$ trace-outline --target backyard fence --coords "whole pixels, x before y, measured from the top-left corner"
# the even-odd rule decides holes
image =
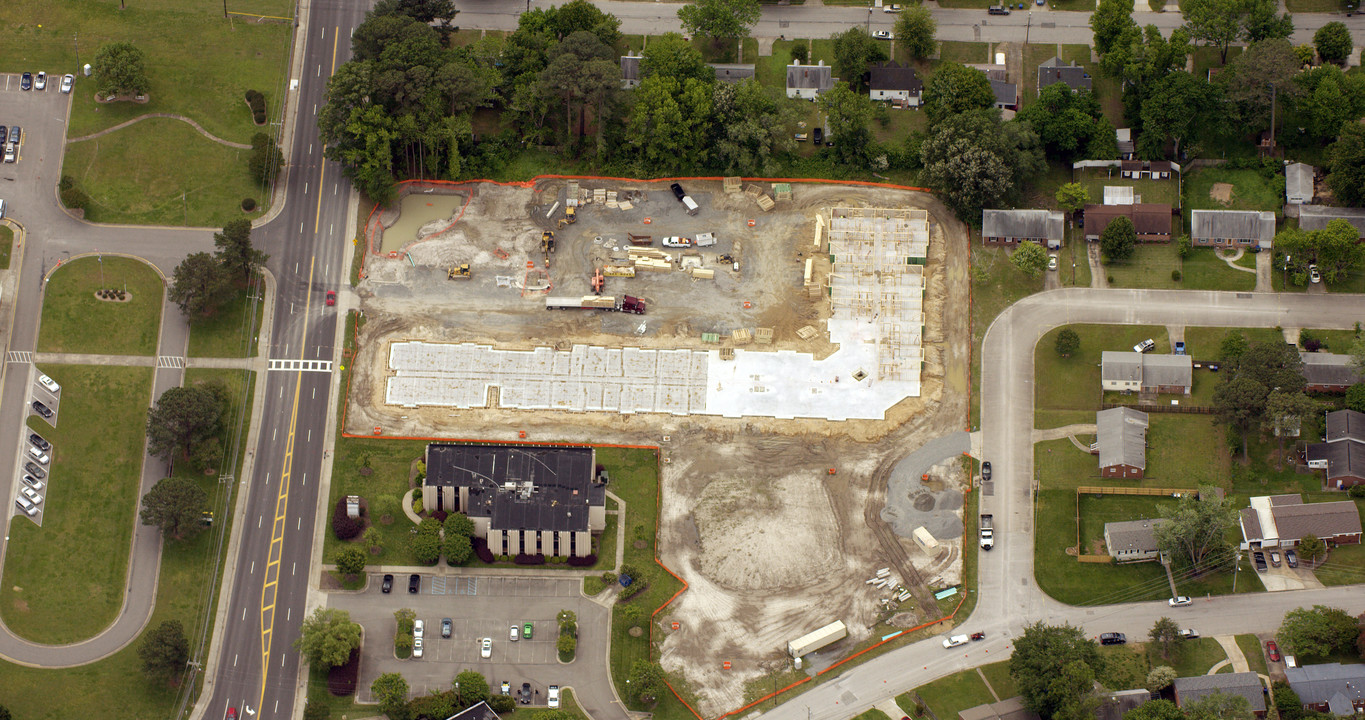
[[[1215,414],[1215,408],[1202,406],[1147,404],[1129,404],[1104,402],[1101,409],[1110,409],[1118,407],[1125,407],[1149,413],[1207,414]]]
[[[1146,496],[1173,496],[1197,493],[1196,489],[1182,488],[1080,486],[1079,486],[1075,494],[1075,511],[1076,555],[1078,562],[1102,564],[1112,562],[1112,556],[1105,554],[1086,554],[1082,543],[1080,501],[1083,495],[1123,495]]]

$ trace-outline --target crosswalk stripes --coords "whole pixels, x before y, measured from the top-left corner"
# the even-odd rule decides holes
[[[165,368],[178,369],[182,369],[186,367],[186,358],[175,356],[158,356],[156,367],[160,369]]]
[[[29,363],[33,363],[33,352],[21,351],[8,351],[6,354],[6,362]]]
[[[275,359],[271,359],[267,370],[274,371],[303,371],[332,373],[332,362],[321,360]]]

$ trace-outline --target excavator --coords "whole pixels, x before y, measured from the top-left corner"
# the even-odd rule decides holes
[[[550,265],[550,256],[554,253],[556,248],[555,232],[547,230],[542,232],[541,247],[544,257],[544,262],[547,269]]]
[[[599,266],[596,270],[590,281],[593,292],[597,295],[601,295],[604,288],[605,279],[602,268]]]
[[[560,219],[558,222],[561,228],[566,225],[575,223],[577,219],[576,213],[577,207],[565,207],[565,217]]]
[[[460,264],[451,266],[448,270],[448,280],[467,280],[471,278],[470,264]]]

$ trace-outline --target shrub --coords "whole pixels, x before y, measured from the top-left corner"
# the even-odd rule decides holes
[[[627,600],[640,593],[645,587],[647,583],[642,579],[637,578],[634,582],[622,589],[619,595],[621,601]]]
[[[617,578],[616,574],[610,571],[602,572],[601,578],[603,582],[609,585],[615,583]]]
[[[1171,280],[1178,282],[1182,280],[1182,272],[1178,269],[1173,269],[1171,272]]]
[[[1348,496],[1357,499],[1365,498],[1365,485],[1353,485],[1348,491]]]
[[[444,510],[439,509],[432,512],[431,515],[432,518],[440,522],[444,522],[448,516],[448,512]]]
[[[594,554],[588,554],[590,555],[580,557],[572,556],[567,559],[567,564],[572,567],[587,567],[596,563],[598,557]]]
[[[533,555],[522,553],[515,556],[514,563],[520,565],[540,565],[545,564],[546,560],[545,556],[541,552]]]
[[[413,498],[417,500],[422,499],[423,495],[423,489],[420,487],[418,487],[413,489]]]
[[[331,710],[329,706],[320,702],[309,700],[306,705],[303,715],[303,720],[331,720]]]
[[[328,690],[335,696],[341,697],[353,695],[355,691],[358,676],[360,655],[358,648],[352,650],[349,659],[345,664],[331,668],[328,679]]]
[[[59,195],[63,206],[75,210],[86,210],[90,202],[89,197],[76,184],[73,178],[68,175],[63,175],[59,183]]]
[[[488,548],[486,540],[481,538],[473,538],[472,541],[475,555],[484,563],[489,564],[495,562],[495,557],[492,551]]]
[[[241,209],[246,212],[253,212],[258,204],[254,198],[246,198],[241,201]]]
[[[332,527],[335,537],[340,540],[350,540],[361,534],[363,524],[357,519],[353,519],[348,516],[346,506],[346,496],[339,498],[335,507],[332,523]]]
[[[466,564],[472,555],[472,545],[468,536],[456,534],[444,537],[444,552],[448,564],[452,566],[458,566]]]
[[[809,47],[804,43],[798,41],[793,47],[791,51],[791,56],[793,60],[798,60],[803,64],[807,63],[809,59]]]
[[[247,90],[245,96],[252,113],[254,122],[258,125],[265,125],[266,117],[266,102],[263,94],[255,90]]]
[[[516,700],[512,697],[499,694],[491,697],[487,701],[489,706],[494,712],[501,713],[508,713],[516,710]]]

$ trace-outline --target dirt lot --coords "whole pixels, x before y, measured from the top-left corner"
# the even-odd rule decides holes
[[[662,559],[691,585],[668,612],[681,626],[661,642],[664,668],[687,679],[704,715],[713,716],[742,705],[744,683],[781,665],[785,642],[838,618],[845,621],[852,636],[841,648],[865,638],[878,618],[877,593],[862,583],[880,566],[906,577],[921,560],[926,577],[955,577],[956,570],[933,567],[908,539],[897,538],[880,518],[890,466],[925,440],[966,426],[969,388],[968,274],[965,229],[930,196],[906,191],[826,185],[795,185],[793,199],[764,214],[747,195],[724,195],[718,182],[683,183],[703,210],[689,217],[663,183],[603,183],[599,187],[640,191],[644,198],[628,212],[589,204],[576,224],[557,228],[563,205],[548,219],[545,214],[564,197],[565,181],[548,181],[529,188],[477,185],[462,217],[447,231],[407,246],[412,258],[371,258],[359,289],[366,318],[348,402],[347,431],[365,434],[380,425],[386,435],[511,439],[524,430],[530,439],[660,444],[666,457],[660,530]],[[389,343],[400,340],[471,341],[513,348],[580,344],[707,349],[699,333],[774,327],[773,348],[825,354],[831,351],[821,320],[828,315],[826,302],[803,288],[803,264],[812,249],[815,216],[837,205],[928,208],[932,217],[922,397],[904,400],[881,421],[820,421],[509,411],[393,408],[382,405]],[[606,294],[634,294],[650,303],[646,316],[590,311],[545,312],[543,294],[526,294],[519,288],[530,262],[544,268],[539,248],[542,229],[556,229],[559,246],[549,269],[553,296],[586,295],[591,271],[632,232],[656,237],[715,232],[720,243],[702,250],[704,266],[716,269],[715,280],[693,280],[679,272],[607,279]],[[473,280],[447,281],[446,265],[471,263]],[[719,253],[735,254],[741,266],[737,274],[715,261]],[[822,330],[814,339],[802,341],[794,331],[807,324]],[[828,256],[815,255],[818,277],[828,272]],[[509,287],[499,287],[496,276],[513,277]]]

